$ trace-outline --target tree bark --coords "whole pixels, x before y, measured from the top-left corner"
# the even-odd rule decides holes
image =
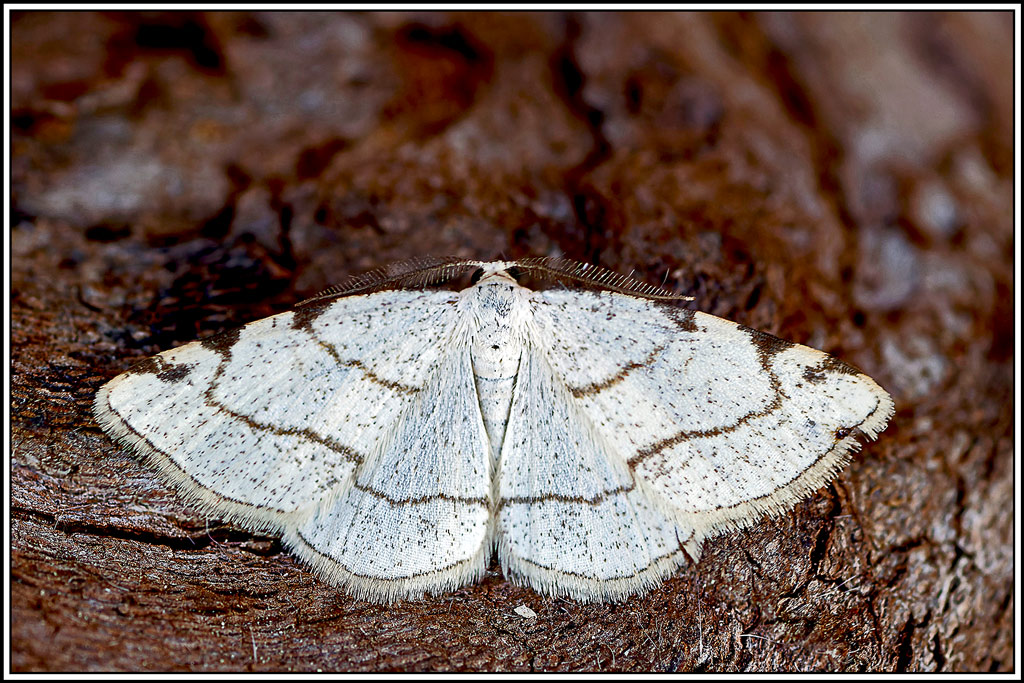
[[[1013,17],[1011,13],[622,14],[28,13],[12,15],[11,420],[11,669],[22,671],[1012,671],[1014,666]],[[693,307],[827,351],[863,369],[894,395],[898,414],[837,479],[787,514],[707,542],[703,557],[642,597],[596,605],[546,598],[505,581],[493,561],[483,581],[443,596],[382,606],[360,601],[319,580],[272,538],[197,513],[151,470],[111,443],[91,418],[91,397],[104,382],[148,355],[282,310],[332,283],[395,260],[427,253],[480,258],[561,255],[602,265],[695,296]],[[512,610],[522,604],[538,614],[525,619]]]

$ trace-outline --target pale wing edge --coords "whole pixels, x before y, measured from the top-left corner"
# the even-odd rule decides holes
[[[109,394],[123,378],[131,376],[124,372],[102,386],[97,392],[93,404],[93,415],[97,423],[117,444],[157,470],[163,480],[173,485],[184,502],[205,513],[213,515],[257,532],[282,533],[293,518],[297,520],[305,515],[295,513],[286,513],[256,506],[240,501],[235,501],[213,491],[196,480],[177,464],[172,456],[159,449],[124,420],[110,405]]]
[[[648,496],[661,510],[682,527],[695,529],[695,559],[699,559],[700,546],[705,539],[754,525],[763,519],[780,516],[835,479],[852,460],[852,454],[862,448],[863,444],[857,439],[856,431],[861,432],[873,440],[896,412],[892,398],[866,375],[859,376],[877,387],[878,405],[858,425],[850,426],[851,433],[837,441],[810,466],[788,483],[767,495],[714,511],[695,513],[679,512],[663,501],[664,495],[650,489],[644,477],[636,477],[638,487],[649,492]]]
[[[567,597],[583,603],[621,602],[631,597],[644,594],[654,589],[690,559],[696,548],[689,540],[681,542],[677,548],[655,560],[646,567],[632,575],[609,579],[597,579],[562,570],[551,569],[502,549],[500,535],[498,541],[503,574],[514,583],[531,588],[547,596],[558,598]]]
[[[493,550],[489,538],[485,539],[474,555],[431,572],[427,572],[412,577],[383,579],[351,572],[334,559],[316,549],[296,530],[286,529],[282,537],[285,545],[313,570],[316,575],[327,583],[341,587],[359,599],[380,604],[388,604],[407,599],[414,600],[429,595],[438,595],[453,591],[480,580],[486,573],[487,565]]]

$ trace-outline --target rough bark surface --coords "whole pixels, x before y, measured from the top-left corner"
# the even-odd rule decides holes
[[[863,671],[1008,671],[1013,669],[1013,26],[1011,13],[619,14],[32,13],[12,16],[11,418],[11,664],[13,671]],[[589,261],[694,295],[693,307],[833,353],[875,377],[897,400],[897,416],[836,480],[785,516],[709,541],[703,558],[643,597],[604,606],[549,599],[506,582],[493,562],[484,581],[438,598],[383,607],[358,601],[316,578],[276,541],[196,513],[150,470],[113,445],[92,420],[89,404],[98,386],[145,356],[280,311],[324,286],[393,260],[426,253],[482,258],[558,255]],[[538,614],[526,620],[512,610],[525,603]]]

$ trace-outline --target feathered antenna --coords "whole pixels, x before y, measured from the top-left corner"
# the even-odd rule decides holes
[[[482,268],[487,272],[500,272],[519,271],[546,280],[579,282],[597,288],[655,300],[692,300],[693,298],[619,274],[598,266],[562,258],[535,257],[506,262],[485,262],[454,257],[419,257],[387,265],[350,278],[343,283],[329,288],[297,304],[301,306],[325,300],[392,289],[422,288],[443,283],[474,269]]]
[[[562,280],[566,279],[625,294],[657,300],[693,300],[693,297],[678,294],[663,288],[630,278],[598,266],[562,258],[525,258],[512,263],[521,270],[546,279]]]
[[[443,283],[464,273],[471,268],[479,268],[482,262],[454,257],[419,257],[390,264],[350,278],[341,284],[333,286],[299,303],[300,306],[326,299],[369,293],[391,289],[420,288]]]

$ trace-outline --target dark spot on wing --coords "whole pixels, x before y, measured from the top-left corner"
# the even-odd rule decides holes
[[[292,324],[293,328],[303,330],[311,330],[313,324],[319,316],[329,308],[333,301],[317,303],[304,305],[297,308],[293,311],[293,317]]]
[[[128,370],[128,374],[137,375],[153,374],[161,381],[167,383],[174,383],[180,381],[189,375],[195,365],[190,364],[175,364],[167,362],[162,356],[158,355],[146,359],[134,365]]]
[[[770,334],[742,325],[738,325],[739,328],[748,334],[751,338],[752,342],[758,351],[760,361],[765,370],[770,370],[770,362],[772,357],[796,345],[794,342],[782,339]]]
[[[239,339],[242,327],[236,329],[227,331],[199,341],[203,347],[216,353],[225,358],[229,357],[231,350]]]
[[[862,374],[857,369],[842,361],[832,356],[825,356],[818,365],[805,368],[803,376],[807,381],[814,383],[819,383],[825,380],[827,376],[831,374],[858,375]]]
[[[167,363],[166,369],[156,375],[158,379],[166,383],[174,383],[185,379],[191,372],[195,365],[189,364],[171,365]]]
[[[128,374],[139,375],[151,374],[156,375],[163,371],[164,364],[162,360],[159,356],[153,356],[137,363],[128,370]]]
[[[698,328],[695,322],[695,318],[694,311],[677,306],[663,303],[655,302],[655,304],[663,313],[667,317],[682,331],[690,333],[697,332]]]

